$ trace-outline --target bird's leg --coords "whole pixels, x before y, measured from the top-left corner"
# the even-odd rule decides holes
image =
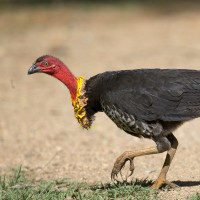
[[[163,184],[167,184],[171,186],[172,187],[176,186],[176,185],[166,180],[166,175],[168,171],[169,167],[174,156],[178,145],[178,141],[172,133],[167,136],[155,137],[154,138],[155,143],[156,141],[157,146],[133,151],[127,151],[120,155],[117,159],[112,170],[111,174],[111,178],[113,181],[116,180],[117,175],[121,170],[129,159],[130,163],[130,168],[131,174],[129,175],[132,175],[134,168],[133,159],[138,156],[148,155],[161,153],[165,151],[168,151],[167,156],[162,169],[158,178],[152,186],[152,188],[156,189],[160,188]]]
[[[130,172],[131,172],[129,176],[133,175],[134,167],[133,159],[138,156],[148,155],[151,154],[155,154],[159,153],[157,147],[151,147],[149,148],[142,149],[140,150],[130,151],[126,151],[118,157],[114,164],[114,166],[111,173],[111,178],[114,182],[115,181],[118,173],[122,171],[121,170],[124,166],[127,161],[129,160],[130,162]]]
[[[155,182],[152,186],[152,188],[157,189],[158,189],[164,184],[166,184],[172,187],[174,187],[178,186],[166,180],[166,175],[168,171],[173,158],[177,149],[178,143],[177,139],[176,138],[173,134],[171,134],[166,138],[170,141],[171,145],[171,148],[168,150],[166,158],[160,173],[159,176]]]

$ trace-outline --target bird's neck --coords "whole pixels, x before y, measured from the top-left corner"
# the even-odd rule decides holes
[[[77,89],[77,79],[70,71],[66,66],[62,66],[60,70],[56,73],[53,76],[58,79],[66,85],[70,92],[72,100],[75,101],[76,97]]]
[[[86,82],[82,76],[77,79],[68,69],[66,66],[60,69],[59,72],[55,73],[53,76],[58,79],[65,84],[68,88],[71,94],[72,104],[74,108],[75,117],[76,117],[81,126],[87,129],[90,128],[91,122],[87,117],[85,108],[87,105],[88,98],[85,96],[86,92],[85,87]]]

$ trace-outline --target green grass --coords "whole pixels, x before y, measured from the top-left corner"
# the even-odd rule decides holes
[[[3,200],[39,200],[54,200],[52,199],[58,200],[68,198],[80,200],[95,200],[118,199],[126,199],[128,200],[133,199],[144,200],[157,199],[157,195],[155,191],[149,189],[151,182],[146,180],[133,182],[132,183],[110,184],[111,183],[106,184],[98,183],[94,184],[83,182],[76,182],[66,178],[61,180],[47,181],[42,181],[37,183],[33,180],[28,179],[26,174],[21,170],[21,166],[17,170],[13,170],[12,175],[5,175],[0,177],[0,199]]]
[[[108,183],[106,184],[100,183],[96,183],[76,182],[66,178],[60,180],[46,181],[35,182],[35,181],[30,179],[26,173],[22,171],[21,166],[17,169],[13,170],[11,175],[0,176],[0,200],[62,200],[69,199],[86,200],[106,200],[123,199],[130,200],[134,199],[141,200],[154,200],[159,199],[156,191],[149,188],[152,183],[146,179],[142,181],[137,181],[129,183],[124,183],[112,184]],[[188,199],[190,200],[200,200],[200,196],[197,192]]]
[[[197,192],[191,196],[188,200],[200,200],[200,193],[197,193]]]

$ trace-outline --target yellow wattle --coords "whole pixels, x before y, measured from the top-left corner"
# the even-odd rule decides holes
[[[89,99],[85,97],[85,92],[86,94],[85,87],[85,83],[84,76],[83,78],[82,76],[77,79],[77,86],[76,97],[74,101],[72,98],[72,105],[74,106],[74,110],[75,116],[76,117],[78,121],[81,126],[87,129],[90,128],[90,122],[86,115],[85,105],[86,106],[87,104],[87,100]]]

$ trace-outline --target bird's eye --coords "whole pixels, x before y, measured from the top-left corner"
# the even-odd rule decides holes
[[[43,64],[44,66],[48,66],[49,64],[46,60]]]

